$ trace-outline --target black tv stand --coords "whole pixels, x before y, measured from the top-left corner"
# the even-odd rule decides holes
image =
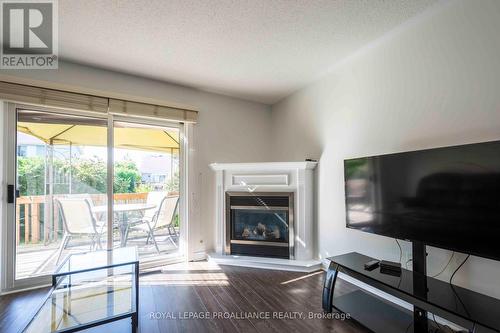
[[[425,243],[420,242],[412,242],[412,250],[413,284],[413,291],[415,295],[421,298],[426,298],[428,290],[427,285],[426,259],[427,255]],[[414,305],[413,323],[415,332],[428,332],[428,315],[426,310],[420,306]]]
[[[467,289],[452,285],[448,283],[425,275],[425,245],[413,243],[413,271],[402,268],[401,277],[380,273],[380,268],[369,271],[364,269],[364,264],[375,259],[355,252],[327,258],[331,261],[326,275],[323,292],[323,309],[328,312],[334,310],[350,314],[353,319],[375,332],[427,332],[431,322],[428,318],[428,313],[438,316],[476,333],[500,332],[500,300]],[[335,296],[335,286],[338,281],[339,273],[344,274],[390,295],[413,305],[413,311],[383,299],[364,289],[360,289],[340,295]]]

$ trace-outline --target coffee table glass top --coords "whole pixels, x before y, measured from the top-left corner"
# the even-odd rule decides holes
[[[138,261],[138,255],[136,247],[124,247],[107,251],[107,250],[96,251],[87,253],[70,255],[57,269],[54,273],[53,276],[57,277],[63,275],[72,274],[84,271],[93,270],[104,268],[114,267],[133,263]]]
[[[73,285],[71,288],[57,288],[53,290],[38,312],[34,319],[30,324],[25,331],[26,333],[64,332],[65,330],[77,328],[88,324],[101,322],[113,318],[126,316],[135,311],[133,284],[130,274],[128,278],[123,276],[113,277],[104,280]],[[69,279],[70,275],[64,278]]]
[[[125,247],[107,251],[106,250],[70,255],[60,266],[53,275],[53,285],[45,300],[27,327],[24,332],[34,332],[38,333],[74,331],[91,327],[108,322],[134,316],[137,312],[138,290],[138,255],[135,247]]]

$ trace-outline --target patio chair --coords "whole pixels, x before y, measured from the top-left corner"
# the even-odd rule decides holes
[[[56,264],[59,262],[62,252],[67,246],[72,237],[79,236],[88,236],[91,240],[90,251],[96,247],[102,250],[102,247],[100,238],[106,229],[97,226],[94,215],[91,210],[91,206],[87,199],[77,198],[60,198],[55,200],[62,218],[64,231],[63,238],[59,248],[57,257]]]
[[[99,232],[100,231],[105,228],[107,224],[107,220],[105,216],[99,216],[93,212],[93,208],[95,207],[94,202],[91,195],[87,193],[83,194],[74,194],[65,196],[65,198],[72,199],[79,199],[86,200],[89,204],[91,211],[92,214],[96,224],[96,228]]]
[[[152,204],[156,205],[156,209],[152,209],[144,211],[144,215],[142,216],[141,221],[147,221],[152,222],[153,220],[160,210],[162,202],[167,195],[167,192],[163,191],[152,191],[154,192],[149,192],[147,198],[146,203],[148,204]]]
[[[130,227],[126,235],[125,242],[126,243],[129,231],[136,231],[143,232],[147,234],[146,244],[149,244],[150,238],[158,254],[161,254],[155,237],[155,231],[162,229],[166,229],[168,233],[167,237],[175,247],[178,247],[172,237],[176,237],[177,233],[173,225],[178,207],[179,200],[179,196],[169,196],[162,199],[158,209],[151,220],[145,219],[140,223]]]

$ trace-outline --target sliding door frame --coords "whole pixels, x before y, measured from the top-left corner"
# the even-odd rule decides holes
[[[187,124],[171,122],[166,120],[144,118],[132,116],[111,115],[111,134],[113,137],[114,131],[114,122],[119,122],[132,124],[149,125],[154,127],[167,128],[175,128],[179,130],[179,191],[179,219],[180,217],[178,255],[167,261],[162,259],[158,260],[150,259],[143,264],[143,267],[149,268],[172,262],[177,262],[186,260],[188,252],[188,226],[187,197],[187,183],[188,176],[187,167],[188,163],[187,158],[188,141],[186,140]],[[113,169],[114,161],[114,156],[108,152],[108,158],[112,158],[111,163],[107,165]],[[108,151],[109,149],[109,137],[108,139]],[[114,149],[114,145],[110,148]],[[112,183],[111,188],[112,191]]]
[[[20,279],[16,279],[16,262],[17,256],[15,223],[16,213],[16,197],[13,203],[6,203],[6,195],[4,195],[3,201],[4,207],[2,211],[3,218],[1,232],[2,230],[2,251],[1,255],[2,261],[2,265],[1,269],[2,275],[1,285],[2,293],[36,288],[51,285],[51,275],[42,275]],[[17,114],[18,110],[29,110],[69,116],[83,117],[106,120],[108,115],[103,113],[60,109],[55,108],[35,106],[17,103],[5,102],[6,107],[4,111],[4,130],[6,134],[4,142],[4,184],[2,184],[5,190],[8,184],[13,184],[17,189]],[[109,202],[109,193],[106,200]],[[108,229],[110,221],[108,216]]]
[[[158,119],[154,119],[131,116],[116,115],[98,112],[70,110],[21,104],[9,102],[2,102],[3,106],[3,114],[4,126],[3,161],[2,188],[3,197],[2,208],[1,245],[0,258],[2,264],[0,268],[0,282],[2,294],[23,290],[32,289],[50,285],[52,276],[46,275],[20,279],[15,279],[16,263],[16,238],[15,225],[16,203],[6,203],[6,192],[7,184],[13,184],[17,187],[17,110],[22,109],[73,116],[96,118],[107,120],[107,203],[108,207],[107,222],[107,245],[109,250],[112,246],[113,206],[114,156],[114,122],[121,122],[141,124],[162,127],[178,128],[180,140],[179,145],[179,177],[180,181],[179,188],[179,213],[180,219],[179,256],[172,261],[185,261],[188,256],[188,195],[188,155],[189,144],[187,138],[189,125],[185,123],[179,123]],[[163,263],[151,261],[148,266]]]

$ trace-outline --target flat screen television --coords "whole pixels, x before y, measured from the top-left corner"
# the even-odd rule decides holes
[[[346,227],[389,237],[422,242],[427,245],[438,247],[493,259],[500,260],[500,141],[489,142],[375,156],[348,159],[344,161],[346,216]]]

